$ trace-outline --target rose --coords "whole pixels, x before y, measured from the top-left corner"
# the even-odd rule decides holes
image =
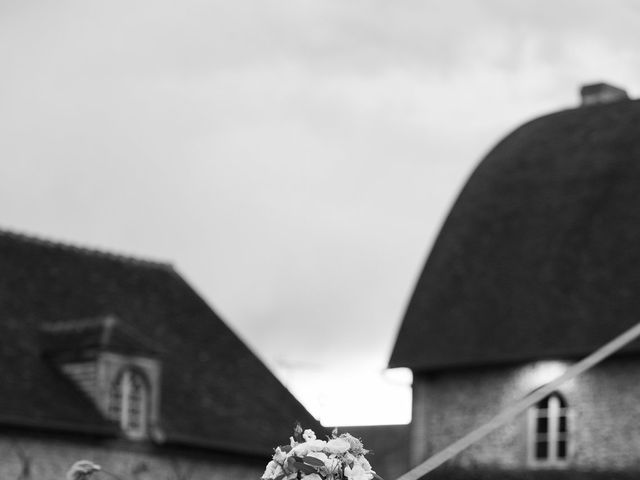
[[[326,448],[327,442],[325,441],[315,439],[317,440],[310,440],[304,443],[307,447],[308,451],[313,452],[317,452],[321,451]]]
[[[286,459],[286,452],[282,451],[280,447],[277,447],[274,454],[273,459],[275,461],[280,464],[282,464]]]
[[[342,464],[340,460],[332,456],[333,457],[328,457],[326,461],[325,462],[325,467],[327,471],[328,474],[333,475],[334,475],[340,471],[342,467]]]
[[[356,457],[352,454],[349,452],[348,452],[343,455],[343,460],[347,465],[351,466],[355,463]]]
[[[325,446],[324,450],[330,454],[341,454],[346,452],[350,449],[350,444],[345,440],[341,438],[335,438],[328,441]]]
[[[320,440],[311,440],[306,442],[298,444],[295,446],[288,452],[287,457],[294,456],[298,456],[300,457],[304,456],[310,452],[318,452],[324,449],[327,442]]]
[[[348,442],[350,446],[350,451],[354,454],[358,455],[361,454],[365,454],[369,452],[365,449],[360,439],[353,436],[348,433],[346,433],[339,436]]]
[[[308,447],[305,441],[305,443],[298,444],[293,447],[287,454],[287,457],[295,456],[302,457],[300,456],[305,456],[309,451]]]
[[[345,473],[346,477],[350,480],[372,480],[373,476],[372,472],[366,472],[362,465],[356,462],[352,467],[347,466],[345,469]]]
[[[363,445],[361,440],[347,433],[339,436],[335,428],[331,439],[327,441],[318,440],[312,429],[303,430],[298,423],[295,432],[295,437],[290,437],[291,448],[277,447],[274,451],[272,460],[268,465],[261,480],[295,480],[301,478],[308,480],[372,480],[375,474],[368,461],[364,456],[367,452]],[[300,462],[304,462],[310,469],[305,468]],[[304,471],[310,472],[305,475]]]
[[[283,473],[284,473],[281,465],[276,462],[272,460],[268,463],[264,473],[260,479],[266,480],[270,480],[275,478]]]
[[[369,462],[363,455],[361,455],[356,458],[357,465],[358,464],[368,473],[372,473],[373,471]]]

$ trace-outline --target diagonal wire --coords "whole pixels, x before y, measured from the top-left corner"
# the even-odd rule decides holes
[[[558,388],[558,386],[591,368],[635,339],[640,335],[640,322],[610,341],[580,361],[568,368],[562,375],[526,396],[503,411],[489,421],[434,455],[397,479],[398,480],[417,480],[433,470],[498,428],[502,426]]]

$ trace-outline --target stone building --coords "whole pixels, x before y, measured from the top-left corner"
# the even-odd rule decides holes
[[[315,420],[171,266],[82,249],[7,232],[0,232],[0,472],[1,480],[62,480],[66,469],[77,459],[90,459],[123,480],[171,480],[258,479],[275,446],[288,438],[295,420],[317,429]]]
[[[470,177],[445,222],[422,271],[409,304],[390,361],[390,367],[409,367],[413,372],[413,414],[409,446],[413,466],[465,435],[537,388],[560,375],[569,366],[640,321],[640,101],[630,100],[622,90],[600,83],[582,89],[582,106],[533,119],[508,135],[489,152]],[[575,470],[598,472],[640,470],[640,342],[636,341],[595,367],[567,383],[532,408],[451,460],[451,464],[463,469],[500,469],[504,471]]]

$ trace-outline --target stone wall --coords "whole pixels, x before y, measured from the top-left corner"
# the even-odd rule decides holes
[[[254,480],[259,479],[265,467],[257,460],[245,462],[236,458],[202,454],[192,455],[174,453],[161,453],[134,451],[123,446],[111,446],[86,443],[77,441],[0,434],[0,480],[64,480],[66,471],[76,460],[87,459],[101,465],[106,472],[94,476],[92,480],[140,480]],[[267,454],[264,464],[270,459]]]
[[[567,365],[560,362],[537,362],[520,366],[467,369],[437,374],[415,374],[413,416],[410,445],[412,466],[449,445],[549,380]],[[570,454],[567,468],[602,470],[607,469],[632,469],[640,466],[640,360],[632,358],[608,360],[557,389],[567,400],[570,410]],[[450,462],[461,467],[496,467],[506,469],[529,468],[527,457],[528,434],[526,412],[461,454]]]

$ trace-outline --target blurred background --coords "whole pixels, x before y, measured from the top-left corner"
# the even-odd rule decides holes
[[[537,2],[532,0],[436,1],[197,1],[1,1],[0,5],[0,130],[0,227],[84,246],[170,262],[324,425],[408,423],[411,415],[410,372],[385,369],[409,296],[442,220],[472,169],[496,141],[520,123],[544,113],[578,105],[578,85],[605,80],[625,87],[632,98],[638,96],[640,5],[630,0]]]

